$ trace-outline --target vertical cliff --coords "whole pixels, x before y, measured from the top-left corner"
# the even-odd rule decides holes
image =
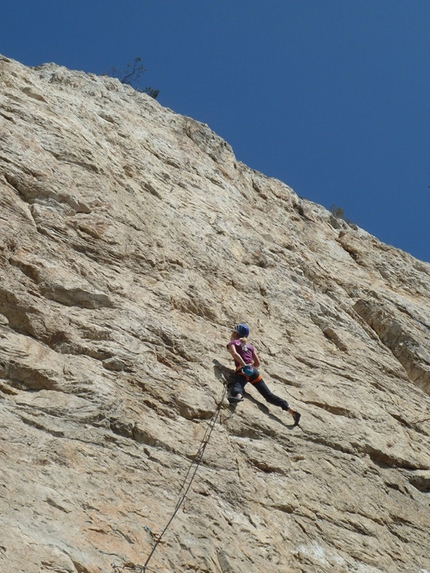
[[[99,573],[140,570],[177,504],[180,489],[209,427],[213,431],[190,490],[148,565],[148,571],[219,573],[342,573],[424,573],[429,570],[430,494],[430,266],[333,217],[322,207],[297,197],[291,188],[238,162],[230,146],[203,124],[177,114],[112,78],[88,75],[51,64],[32,69],[0,57],[0,569],[3,573]],[[243,321],[249,324],[262,361],[261,371],[268,386],[302,412],[302,423],[294,429],[288,414],[266,403],[251,387],[232,417],[224,390],[231,366],[225,346],[233,324]]]

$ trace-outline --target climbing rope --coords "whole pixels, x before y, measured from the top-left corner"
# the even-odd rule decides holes
[[[203,458],[206,449],[218,418],[227,390],[227,386],[225,383],[222,396],[212,417],[201,441],[197,452],[194,456],[189,466],[183,482],[179,491],[178,497],[178,501],[172,514],[166,525],[161,533],[157,538],[155,543],[146,561],[140,571],[142,573],[147,573],[148,569],[148,565],[163,537],[170,526],[173,520],[186,498]]]
[[[143,570],[141,565],[129,564],[122,564],[112,563],[111,566],[114,571],[114,573],[141,573]],[[152,567],[148,567],[147,570],[148,573],[152,572],[157,573],[159,572],[159,570]]]
[[[424,422],[430,421],[430,418],[424,418],[426,419],[417,420],[419,421],[412,422],[412,425],[417,425]]]

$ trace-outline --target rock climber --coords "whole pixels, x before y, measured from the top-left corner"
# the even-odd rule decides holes
[[[249,333],[250,331],[247,325],[243,324],[238,324],[234,328],[229,341],[227,347],[234,360],[236,369],[233,384],[229,398],[230,403],[236,403],[243,400],[244,388],[249,381],[265,399],[268,403],[278,406],[287,411],[291,414],[294,420],[294,426],[298,425],[301,417],[300,413],[290,408],[288,402],[272,393],[267,386],[257,368],[260,364],[260,361],[253,345],[248,342]]]

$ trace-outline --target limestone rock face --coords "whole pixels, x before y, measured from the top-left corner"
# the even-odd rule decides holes
[[[141,570],[159,536],[174,513],[184,480],[197,469],[186,496],[147,565],[146,571],[218,573],[426,573],[430,568],[430,265],[387,245],[298,196],[287,185],[256,172],[237,161],[230,146],[205,125],[174,113],[115,79],[74,72],[50,63],[33,69],[1,57],[0,61],[0,572],[4,573],[102,573]],[[261,371],[270,389],[303,413],[300,426],[293,428],[290,414],[267,403],[251,386],[232,416],[224,390],[233,367],[226,346],[233,324],[246,321],[262,361]],[[196,457],[202,444],[206,444],[200,466]]]

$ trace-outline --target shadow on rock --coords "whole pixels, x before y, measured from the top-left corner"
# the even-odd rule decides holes
[[[298,426],[294,426],[294,421],[291,419],[291,423],[289,424],[284,420],[273,414],[267,406],[256,399],[249,393],[245,391],[244,395],[244,399],[251,401],[258,409],[272,420],[277,422],[287,428],[291,430]],[[286,411],[284,415],[291,418],[290,413],[289,415]]]
[[[214,373],[215,377],[225,385],[229,387],[233,384],[234,380],[233,379],[234,373],[233,369],[227,367],[218,361],[219,360],[213,359],[214,368]]]

